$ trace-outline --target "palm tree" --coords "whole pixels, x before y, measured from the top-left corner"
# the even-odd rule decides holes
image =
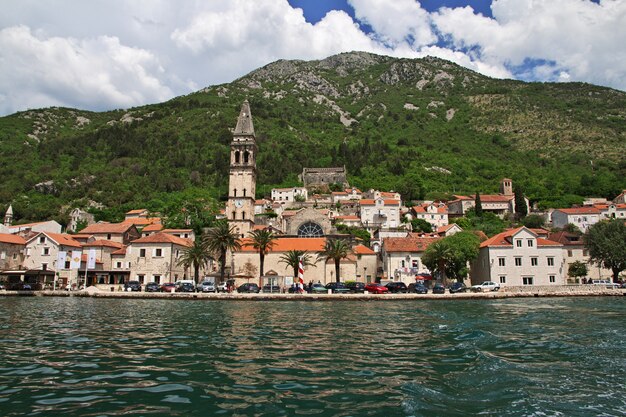
[[[271,230],[264,229],[260,230],[256,230],[249,232],[250,237],[252,241],[252,246],[258,251],[260,259],[260,277],[262,277],[264,273],[264,260],[265,256],[272,248],[276,243],[275,241],[277,238]]]
[[[209,261],[213,259],[205,241],[199,236],[194,241],[193,245],[183,250],[180,258],[177,263],[177,265],[187,268],[193,267],[194,271],[194,280],[197,286],[199,278],[199,272],[200,268],[206,266]]]
[[[298,276],[299,261],[302,260],[303,267],[310,266],[314,266],[317,262],[317,260],[313,261],[312,257],[305,251],[299,250],[291,250],[281,255],[279,263],[284,263],[293,268],[294,274],[294,278]]]
[[[203,239],[209,252],[217,254],[220,265],[220,282],[224,282],[226,262],[226,255],[228,251],[233,251],[238,250],[242,247],[234,227],[229,227],[228,222],[224,221],[219,221],[213,227],[208,230]]]
[[[340,282],[340,261],[348,257],[348,255],[352,252],[350,246],[344,240],[336,239],[327,239],[323,249],[318,254],[318,259],[326,259],[324,260],[333,259],[335,266],[336,278],[336,282]]]
[[[448,264],[453,263],[453,254],[451,248],[442,239],[433,243],[427,248],[422,257],[422,262],[432,273],[440,275],[443,282],[446,282],[446,271]]]

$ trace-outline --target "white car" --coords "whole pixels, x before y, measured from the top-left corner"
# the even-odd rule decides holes
[[[216,292],[216,288],[213,282],[209,281],[204,281],[199,284],[198,283],[197,290],[199,292]]]
[[[469,289],[474,292],[496,291],[500,290],[500,286],[494,282],[490,281],[485,281],[480,284],[474,285]]]
[[[604,286],[607,288],[611,288],[611,289],[615,288],[619,288],[621,286],[618,284],[614,283],[609,280],[592,280],[592,285],[599,285]]]
[[[217,285],[217,292],[227,292],[228,288],[227,289],[227,284],[228,283],[224,282]]]

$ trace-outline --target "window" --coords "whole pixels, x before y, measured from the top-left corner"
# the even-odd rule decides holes
[[[39,243],[45,243],[45,236],[41,236],[39,239]]]
[[[162,249],[160,248],[156,248],[154,254],[155,257],[160,257],[164,256],[162,254]]]
[[[501,284],[505,284],[506,282],[506,276],[501,276],[500,275],[499,280]]]
[[[551,283],[555,283],[555,277],[554,275],[550,275],[549,278],[549,282]]]
[[[141,283],[139,284],[143,284],[144,282],[144,277],[145,279],[144,275],[137,275],[137,280]]]
[[[534,245],[534,240],[532,239],[528,239],[527,242],[527,246],[529,247],[533,247]]]
[[[502,258],[498,258],[498,264],[500,267],[504,267],[506,266],[506,262],[504,257],[500,257]]]
[[[568,257],[572,257],[573,255],[573,251],[571,250],[569,250],[567,251]]]
[[[161,276],[159,275],[154,275],[154,277],[153,278],[155,283],[160,284],[161,278]]]
[[[13,253],[13,260],[16,260],[17,258],[17,253]]]
[[[146,249],[140,249],[140,254],[139,256],[143,258],[147,257],[146,256]]]
[[[71,261],[66,261],[64,267],[64,269],[70,269],[71,263]]]
[[[116,268],[122,268],[122,262],[118,262],[120,261],[116,262]]]
[[[242,220],[245,220],[246,216],[246,213],[244,212],[240,213],[242,214]]]
[[[520,257],[515,257],[515,266],[522,266],[522,258]]]
[[[111,233],[107,234],[107,240],[111,240],[111,234],[109,234]]]
[[[419,268],[419,265],[418,260],[412,260],[412,268]]]
[[[405,262],[403,259],[401,262],[401,267],[404,268],[405,266]]]
[[[42,270],[45,270],[43,271],[47,270],[48,264],[49,263],[42,263]]]
[[[516,242],[516,246],[518,247],[522,247],[522,241],[521,239],[517,239]]]
[[[235,220],[236,218],[236,213],[234,210],[232,213],[232,220]]]
[[[550,266],[554,266],[554,258],[552,257],[548,257],[547,260],[547,265]]]
[[[42,255],[44,256],[48,256],[50,254],[49,249],[48,247],[44,247],[42,250]]]
[[[538,258],[536,257],[531,257],[531,266],[537,266],[538,264]]]
[[[524,277],[522,278],[523,282],[523,285],[533,285],[533,277]]]
[[[244,187],[243,191],[243,195],[245,198],[247,191]]]
[[[237,195],[237,191],[236,187],[233,191],[233,196],[236,197]]]

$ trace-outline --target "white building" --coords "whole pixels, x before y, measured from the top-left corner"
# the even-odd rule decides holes
[[[502,286],[548,285],[565,285],[565,263],[563,257],[563,244],[538,237],[538,235],[525,227],[521,227],[503,232],[481,243],[478,257],[471,265],[471,278],[472,284],[478,284],[484,281],[493,281]]]
[[[413,219],[420,219],[429,223],[433,226],[433,230],[436,230],[440,227],[448,225],[448,208],[446,204],[441,202],[426,202],[420,205],[411,207],[410,214]]]
[[[552,213],[552,225],[556,228],[562,228],[570,223],[578,227],[583,233],[586,232],[589,227],[600,221],[602,217],[600,210],[594,207],[579,207],[575,208],[571,208],[555,209]]]
[[[439,237],[419,237],[414,234],[404,237],[394,237],[384,238],[381,249],[381,255],[383,266],[384,275],[386,279],[405,282],[405,284],[414,283],[418,274],[430,274],[430,272],[421,261],[424,252],[429,245],[439,240]]]
[[[306,188],[302,187],[293,187],[291,188],[276,188],[271,190],[271,197],[272,201],[276,202],[285,203],[291,203],[295,202],[298,196],[302,201],[306,201],[308,197],[308,193]]]
[[[400,219],[401,201],[394,199],[385,199],[380,197],[375,199],[364,199],[360,201],[360,216],[361,222],[365,228],[370,229],[381,228],[383,229],[398,228],[401,223]]]
[[[184,250],[192,245],[191,240],[177,237],[166,233],[161,232],[144,237],[132,241],[125,251],[125,260],[120,260],[117,256],[113,257],[113,269],[117,270],[118,262],[120,262],[120,272],[124,269],[123,266],[129,262],[131,267],[131,280],[136,280],[143,284],[150,282],[155,282],[159,284],[167,282],[173,282],[182,278],[186,271],[184,267],[178,264]]]

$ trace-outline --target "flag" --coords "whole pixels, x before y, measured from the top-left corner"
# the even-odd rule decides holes
[[[87,269],[95,269],[96,261],[96,250],[94,249],[90,249],[88,253],[88,256]]]
[[[60,251],[58,252],[57,263],[57,270],[65,269],[65,265],[67,256],[67,252],[65,251]]]
[[[70,265],[70,269],[79,269],[81,264],[82,251],[72,251],[71,261]]]
[[[304,284],[303,276],[304,272],[303,265],[301,257],[299,260],[298,267],[298,279],[300,284]]]

